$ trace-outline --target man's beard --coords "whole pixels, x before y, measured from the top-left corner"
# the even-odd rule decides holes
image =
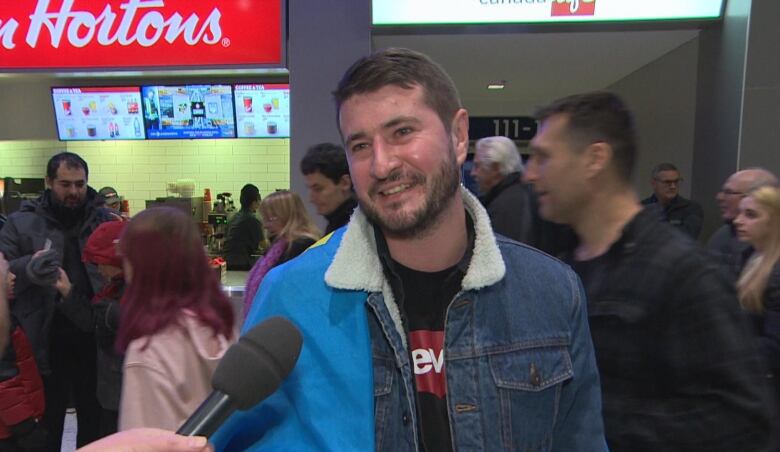
[[[71,207],[52,193],[51,196],[51,205],[55,215],[62,223],[67,224],[74,223],[80,220],[84,214],[86,203],[86,197],[80,200],[78,204]]]
[[[384,233],[400,238],[410,238],[424,236],[427,232],[431,232],[433,228],[441,219],[442,214],[458,190],[460,182],[459,169],[454,158],[454,149],[451,148],[448,153],[448,158],[444,161],[436,172],[427,177],[419,173],[411,174],[404,174],[401,170],[391,173],[385,181],[390,182],[401,180],[410,181],[412,189],[419,185],[428,187],[423,204],[417,211],[409,213],[396,213],[382,214],[373,205],[370,198],[382,196],[373,189],[369,190],[368,200],[359,196],[358,201],[361,209],[369,220],[380,227]]]

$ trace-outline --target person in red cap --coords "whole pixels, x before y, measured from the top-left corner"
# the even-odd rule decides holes
[[[100,224],[90,236],[82,252],[82,260],[86,263],[96,264],[100,273],[106,280],[106,285],[93,297],[93,303],[96,339],[97,345],[97,379],[96,396],[104,412],[101,417],[100,436],[102,437],[117,431],[118,412],[121,393],[122,370],[123,356],[116,351],[114,344],[119,326],[120,313],[119,302],[123,293],[125,283],[122,270],[122,260],[117,251],[119,238],[127,222],[122,221],[111,221]]]

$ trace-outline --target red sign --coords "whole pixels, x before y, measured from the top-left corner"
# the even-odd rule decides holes
[[[593,16],[595,13],[595,8],[596,0],[552,0],[552,16]]]
[[[121,68],[211,66],[241,65],[281,66],[283,62],[281,0],[4,0],[0,15],[0,69],[79,68]]]

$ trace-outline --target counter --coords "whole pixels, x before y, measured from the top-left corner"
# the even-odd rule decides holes
[[[246,279],[248,275],[249,271],[227,271],[222,286],[223,290],[228,296],[238,319],[243,319],[243,304],[245,285]]]
[[[226,272],[225,280],[222,285],[224,290],[228,293],[235,291],[239,291],[243,293],[245,286],[246,279],[249,273],[248,271],[235,271],[237,270],[230,271],[230,270]]]

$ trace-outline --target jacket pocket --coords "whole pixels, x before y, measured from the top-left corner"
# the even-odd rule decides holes
[[[378,397],[386,395],[391,392],[393,373],[394,367],[392,358],[373,356],[374,397]]]
[[[515,451],[545,451],[551,449],[552,437],[559,407],[561,388],[573,375],[571,358],[567,346],[540,346],[493,354],[489,356],[490,369],[496,389],[500,410],[500,433],[503,449]]]

